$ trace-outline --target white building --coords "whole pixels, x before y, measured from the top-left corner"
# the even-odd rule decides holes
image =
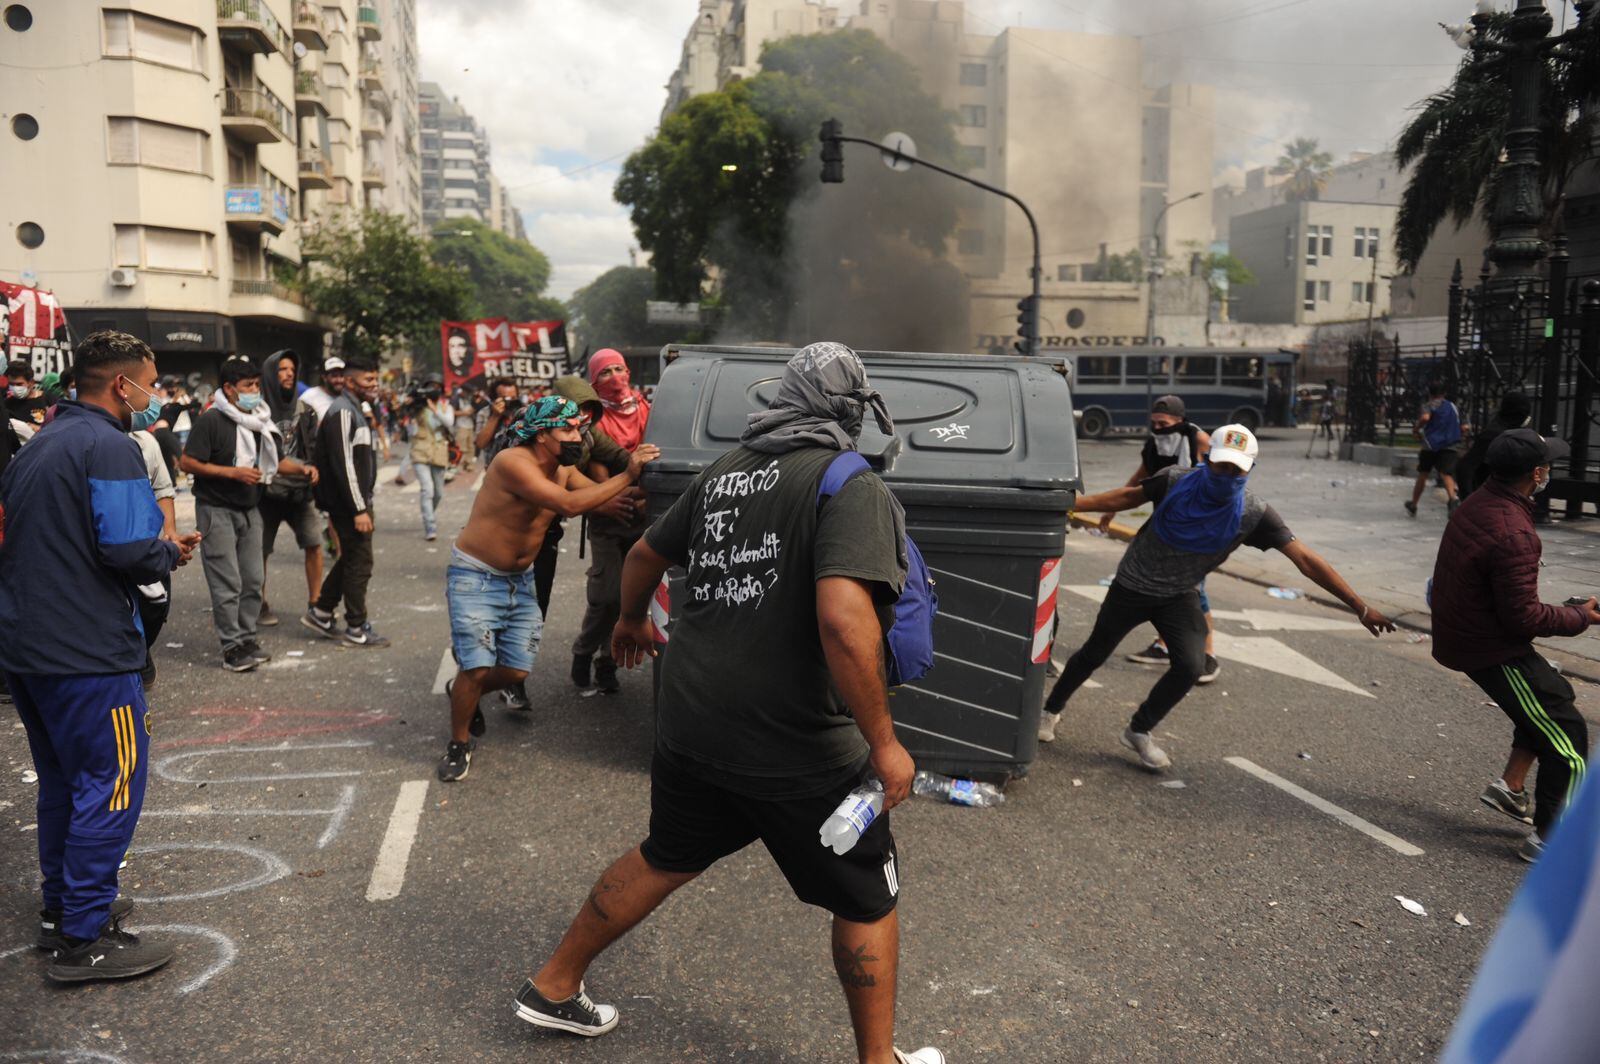
[[[1392,237],[1398,208],[1390,204],[1321,200],[1284,203],[1232,218],[1230,225],[1229,251],[1254,273],[1256,283],[1235,289],[1232,298],[1232,316],[1237,322],[1311,325],[1387,318],[1392,293],[1388,281],[1396,271]]]

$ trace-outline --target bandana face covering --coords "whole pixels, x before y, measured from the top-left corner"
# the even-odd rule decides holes
[[[1182,476],[1169,490],[1159,505],[1152,519],[1152,528],[1163,543],[1175,549],[1193,553],[1212,554],[1226,550],[1238,535],[1244,513],[1246,476],[1225,476],[1207,463]]]
[[[562,427],[576,427],[580,412],[576,403],[559,396],[547,396],[527,406],[521,416],[511,427],[510,434],[514,445],[530,444],[539,432]]]

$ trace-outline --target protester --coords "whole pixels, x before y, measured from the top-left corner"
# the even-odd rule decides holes
[[[196,527],[203,536],[202,561],[212,603],[212,621],[223,649],[223,667],[234,672],[251,671],[272,658],[257,641],[264,563],[261,491],[280,473],[309,473],[297,460],[282,456],[279,429],[262,403],[261,369],[247,359],[237,358],[224,362],[210,408],[197,419],[179,466],[194,479]]]
[[[7,416],[25,423],[36,429],[44,424],[46,411],[54,404],[36,383],[31,363],[24,359],[18,359],[9,363],[5,369],[8,387],[5,405]]]
[[[437,771],[442,782],[466,779],[473,753],[472,737],[484,734],[486,723],[478,704],[484,694],[521,684],[531,669],[542,634],[543,618],[534,592],[532,567],[547,529],[556,518],[582,514],[618,496],[639,479],[643,466],[659,454],[654,447],[641,447],[632,455],[624,475],[597,485],[577,469],[583,450],[578,406],[567,399],[549,397],[527,408],[511,431],[512,442],[491,464],[467,522],[452,548],[446,582],[453,650],[459,673],[446,689],[451,701],[451,738]]]
[[[1490,477],[1490,470],[1485,461],[1489,447],[1500,434],[1506,431],[1526,427],[1532,416],[1532,405],[1528,395],[1519,391],[1511,391],[1502,396],[1498,410],[1487,425],[1475,433],[1471,446],[1458,463],[1457,478],[1459,497],[1463,498],[1482,487]]]
[[[474,424],[474,445],[483,457],[485,467],[499,449],[496,442],[500,433],[515,422],[521,413],[523,405],[516,382],[510,378],[498,378],[493,381],[491,401],[476,410]]]
[[[613,655],[628,668],[655,654],[656,635],[645,611],[668,566],[685,566],[690,594],[674,621],[670,654],[663,660],[652,765],[650,837],[604,871],[553,955],[516,995],[517,1016],[539,1026],[593,1036],[614,1028],[618,1010],[588,998],[583,976],[599,953],[716,861],[761,839],[801,900],[833,912],[833,961],[849,1004],[860,1061],[942,1063],[943,1055],[930,1047],[908,1057],[892,1047],[897,966],[899,867],[887,812],[909,794],[915,765],[894,734],[885,682],[883,647],[890,611],[906,577],[903,512],[876,475],[857,475],[818,509],[817,488],[838,453],[855,449],[865,411],[871,411],[880,429],[892,433],[893,423],[854,352],[839,343],[815,343],[791,358],[771,409],[752,416],[739,447],[713,462],[630,551],[623,577],[623,614],[614,634]],[[885,810],[844,855],[818,845],[817,828],[870,772],[883,782]],[[726,581],[761,590],[752,597],[710,592]],[[723,549],[745,545],[760,558],[750,562],[729,561]]]
[[[262,387],[271,420],[277,426],[282,456],[297,463],[301,471],[279,473],[263,486],[260,505],[262,523],[263,559],[262,600],[258,625],[265,627],[276,626],[280,621],[269,607],[267,593],[268,571],[266,564],[272,555],[280,526],[288,524],[299,549],[303,552],[308,604],[316,598],[323,578],[322,521],[313,501],[313,491],[318,475],[313,462],[317,414],[299,398],[298,357],[292,350],[282,350],[264,360],[262,367]]]
[[[1334,379],[1326,379],[1324,393],[1318,402],[1318,419],[1308,446],[1305,458],[1310,459],[1316,442],[1321,437],[1325,442],[1325,458],[1331,458],[1333,445],[1335,437],[1334,426],[1337,414],[1337,391]]]
[[[454,403],[455,420],[454,425],[455,441],[458,451],[457,460],[453,463],[452,478],[455,470],[468,471],[472,470],[476,451],[474,440],[478,412],[490,405],[487,398],[481,391],[462,388],[456,392]],[[481,375],[475,379],[474,389],[482,388],[483,379]]]
[[[1186,408],[1182,398],[1172,395],[1159,397],[1153,404],[1149,423],[1150,431],[1141,452],[1141,463],[1124,487],[1134,487],[1165,468],[1191,469],[1201,461],[1210,448],[1210,435],[1186,418]],[[1202,685],[1214,682],[1220,673],[1220,665],[1214,653],[1214,632],[1209,601],[1203,580],[1197,589],[1206,624],[1205,669],[1195,682]],[[1170,659],[1166,645],[1158,636],[1147,648],[1127,655],[1129,661],[1144,664],[1167,664]],[[1116,513],[1106,513],[1101,519],[1099,528],[1108,531]]]
[[[429,374],[408,400],[405,407],[406,413],[414,419],[409,454],[409,458],[418,478],[420,507],[425,541],[437,540],[437,508],[443,504],[446,473],[451,465],[449,451],[455,416],[453,409],[443,394],[443,380],[440,374]]]
[[[150,729],[149,709],[139,675],[147,654],[137,612],[129,608],[137,585],[160,581],[188,560],[201,535],[193,532],[172,542],[162,537],[163,517],[154,499],[139,448],[125,436],[130,427],[154,422],[155,357],[144,343],[122,332],[92,332],[75,350],[79,398],[60,401],[58,416],[17,455],[0,480],[0,505],[7,519],[0,547],[0,663],[27,735],[38,782],[36,820],[43,898],[38,946],[55,954],[46,977],[59,982],[129,978],[157,969],[172,959],[172,947],[125,932],[119,927],[132,905],[118,898],[118,870],[138,821],[145,789]]]
[[[610,653],[610,636],[620,615],[622,566],[627,555],[646,527],[644,492],[635,487],[593,511],[585,520],[591,564],[586,574],[586,610],[573,646],[572,680],[579,689],[593,685],[604,694],[620,691],[617,666]],[[595,389],[580,377],[563,377],[556,381],[558,393],[576,402],[587,418],[583,436],[590,451],[580,461],[580,467],[592,480],[602,482],[626,468],[629,452],[620,446],[597,422],[602,422],[604,407]]]
[[[624,356],[612,349],[601,349],[588,360],[588,375],[605,408],[599,426],[624,449],[631,450],[639,445],[643,440],[651,408],[641,392],[631,387],[631,378]]]
[[[1418,474],[1415,480],[1411,499],[1405,503],[1405,510],[1414,518],[1418,512],[1418,504],[1432,474],[1437,471],[1447,493],[1447,513],[1454,513],[1458,503],[1455,475],[1458,458],[1457,446],[1463,438],[1458,410],[1447,397],[1444,382],[1435,381],[1429,387],[1429,399],[1421,409],[1415,431],[1423,442],[1418,461]]]
[[[324,359],[322,366],[322,383],[318,386],[311,387],[299,395],[301,400],[314,411],[319,423],[325,416],[330,406],[344,392],[346,375],[346,362],[338,356],[330,356]]]
[[[1127,633],[1142,623],[1153,623],[1169,648],[1171,664],[1134,715],[1120,739],[1148,769],[1165,769],[1171,758],[1154,742],[1152,731],[1192,688],[1205,667],[1203,648],[1205,626],[1196,585],[1242,545],[1282,552],[1307,577],[1345,603],[1374,636],[1395,630],[1389,618],[1365,604],[1331,565],[1293,535],[1276,512],[1245,485],[1258,456],[1258,442],[1242,424],[1218,428],[1205,463],[1185,472],[1172,466],[1137,485],[1077,498],[1076,509],[1083,512],[1116,512],[1152,502],[1156,510],[1130,543],[1105,598],[1088,641],[1072,657],[1045,702],[1039,732],[1039,741],[1052,742],[1067,700],[1107,660]]]
[[[178,542],[175,502],[176,490],[160,447],[150,430],[130,431],[129,436],[139,448],[154,498],[162,516],[162,538],[172,542]],[[159,582],[138,585],[137,606],[146,649],[145,662],[141,670],[141,680],[146,692],[155,685],[156,675],[153,647],[170,614],[171,577],[165,577]]]
[[[1434,571],[1431,598],[1433,658],[1447,668],[1466,673],[1513,721],[1513,750],[1533,754],[1539,765],[1533,807],[1534,830],[1517,850],[1525,861],[1537,861],[1551,828],[1585,775],[1589,741],[1585,720],[1574,704],[1573,687],[1532,647],[1533,638],[1580,635],[1600,619],[1595,597],[1580,605],[1557,607],[1539,603],[1538,582],[1542,546],[1533,521],[1534,497],[1549,485],[1552,462],[1570,454],[1567,444],[1525,428],[1503,431],[1486,452],[1491,477],[1482,490],[1473,493],[1447,523]],[[1519,819],[1527,814],[1526,790],[1503,778],[1490,785],[1482,800]]]
[[[320,509],[328,513],[339,547],[339,556],[327,574],[317,599],[302,617],[302,625],[347,647],[387,648],[389,639],[376,633],[368,619],[366,597],[373,569],[373,494],[377,472],[371,428],[360,406],[362,401],[376,392],[378,377],[376,363],[352,358],[343,368],[345,387],[319,420],[315,458],[318,477],[314,492]],[[346,624],[341,631],[334,616],[342,598]]]

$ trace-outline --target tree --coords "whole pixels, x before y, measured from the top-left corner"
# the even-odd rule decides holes
[[[1284,186],[1286,199],[1291,202],[1317,200],[1325,189],[1332,165],[1332,155],[1320,150],[1318,140],[1301,137],[1288,144],[1271,172],[1277,176],[1289,176]]]
[[[1415,117],[1403,128],[1396,145],[1397,164],[1411,169],[1402,197],[1396,227],[1397,256],[1401,270],[1413,271],[1438,227],[1449,217],[1460,227],[1476,214],[1488,221],[1499,190],[1499,162],[1510,122],[1510,68],[1506,62],[1480,62],[1470,55],[1459,67],[1449,87],[1418,103]],[[1600,19],[1588,19],[1588,40],[1575,42],[1547,58],[1542,71],[1541,157],[1545,211],[1542,229],[1547,239],[1555,233],[1566,187],[1579,168],[1594,157],[1593,141],[1600,112],[1591,103],[1600,93]],[[1484,33],[1491,44],[1503,42],[1512,16],[1500,12],[1489,19]]]
[[[343,353],[377,358],[397,344],[408,343],[426,350],[436,349],[439,321],[464,317],[470,307],[471,291],[464,271],[434,261],[427,239],[416,234],[404,218],[383,212],[367,211],[358,216],[326,223],[307,233],[301,244],[309,265],[294,282],[315,310],[336,320],[342,337]]]
[[[646,320],[646,302],[654,298],[656,277],[650,268],[618,266],[602,274],[588,285],[574,293],[570,301],[575,318],[574,327],[580,331],[585,344],[592,347],[653,346],[690,339],[698,327],[655,325]]]
[[[440,263],[460,267],[466,273],[473,292],[469,317],[506,317],[516,321],[547,320],[564,316],[566,310],[560,301],[542,295],[550,279],[551,265],[546,255],[531,243],[497,231],[474,218],[444,219],[433,231],[433,258]]]
[[[1200,263],[1201,272],[1207,279],[1213,300],[1224,301],[1230,298],[1230,294],[1239,287],[1255,284],[1257,280],[1252,271],[1240,260],[1230,254],[1213,252],[1203,256]]]

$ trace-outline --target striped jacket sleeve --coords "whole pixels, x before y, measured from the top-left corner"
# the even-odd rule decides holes
[[[352,413],[349,409],[341,407],[330,411],[335,420],[335,431],[332,436],[338,450],[327,456],[329,471],[337,483],[339,499],[349,505],[352,513],[359,514],[368,510],[355,464],[355,434],[358,428],[353,423]]]
[[[160,538],[164,524],[138,448],[131,440],[123,439],[115,446],[97,445],[90,453],[87,464],[89,500],[93,521],[96,553],[103,566],[125,573],[139,584],[158,582],[175,568],[180,552],[176,545]]]

